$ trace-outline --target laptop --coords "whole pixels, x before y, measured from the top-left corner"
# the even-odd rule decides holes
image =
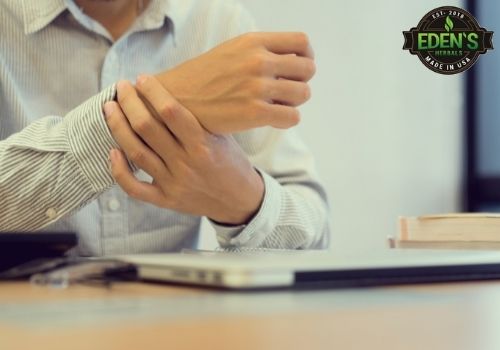
[[[136,268],[139,279],[150,281],[165,282],[237,290],[269,288],[333,287],[340,288],[422,283],[500,279],[500,252],[484,251],[450,251],[392,250],[388,249],[380,252],[355,256],[323,251],[255,252],[243,253],[209,252],[120,256],[119,260],[133,264]]]

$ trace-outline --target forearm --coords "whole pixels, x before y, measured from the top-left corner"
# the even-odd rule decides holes
[[[109,173],[107,160],[109,151],[115,144],[107,128],[102,112],[102,105],[107,101],[113,99],[115,94],[114,87],[110,87],[98,95],[92,98],[63,117],[53,116],[40,119],[19,132],[0,142],[0,231],[16,230],[25,231],[37,230],[55,221],[86,204],[111,185],[113,180]]]

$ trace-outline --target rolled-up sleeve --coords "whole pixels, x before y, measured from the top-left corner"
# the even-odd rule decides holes
[[[294,130],[283,131],[265,128],[239,134],[235,137],[261,175],[265,186],[265,195],[259,210],[248,224],[239,226],[225,226],[212,222],[219,244],[224,248],[240,247],[251,248],[296,249],[318,249],[327,248],[329,241],[329,226],[327,197],[323,187],[317,177],[313,158],[311,154]]]
[[[49,116],[39,119],[17,133],[0,142],[0,231],[31,231],[43,228],[85,205],[111,186],[114,181],[109,171],[108,156],[111,149],[118,147],[108,129],[102,110],[104,103],[114,99],[116,92],[114,84],[88,100],[64,116]]]

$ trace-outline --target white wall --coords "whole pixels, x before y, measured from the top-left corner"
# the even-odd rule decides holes
[[[413,215],[454,211],[459,208],[461,176],[461,130],[463,105],[460,76],[443,76],[427,70],[416,57],[403,50],[403,31],[415,26],[423,15],[441,4],[431,0],[409,1],[392,0],[374,1],[297,0],[241,0],[252,13],[263,30],[304,31],[309,34],[316,50],[318,73],[312,84],[314,97],[303,109],[302,134],[317,157],[319,169],[328,190],[332,204],[333,244],[342,249],[362,251],[384,245],[386,236],[395,232],[397,215]],[[448,1],[447,5],[461,5],[456,1]]]

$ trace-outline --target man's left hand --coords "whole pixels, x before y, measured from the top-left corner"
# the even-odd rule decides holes
[[[183,106],[152,76],[142,76],[137,81],[137,90],[128,82],[124,81],[118,82],[118,102],[108,102],[104,107],[107,118],[107,123],[116,142],[120,145],[121,150],[112,150],[110,155],[112,175],[125,192],[133,198],[151,203],[157,206],[195,215],[204,216],[221,223],[235,225],[247,223],[259,209],[264,195],[264,185],[262,179],[233,138],[229,136],[213,135],[204,129],[193,114]],[[153,178],[153,183],[140,182],[134,175],[127,164],[127,158]],[[141,91],[141,99],[136,91]]]

